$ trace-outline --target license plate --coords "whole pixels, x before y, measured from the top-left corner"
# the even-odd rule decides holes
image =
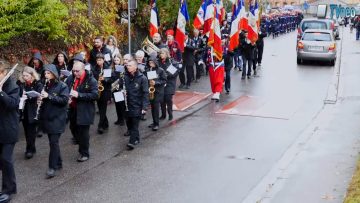
[[[311,51],[323,51],[323,47],[321,46],[310,46],[307,48]]]

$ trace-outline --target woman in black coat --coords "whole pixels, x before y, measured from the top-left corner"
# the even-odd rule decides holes
[[[25,67],[22,73],[20,80],[20,88],[21,86],[20,96],[22,96],[22,100],[24,101],[24,105],[20,107],[22,109],[21,113],[22,113],[21,119],[23,124],[25,135],[26,140],[26,144],[25,159],[31,159],[36,151],[35,143],[37,131],[37,122],[35,119],[37,112],[37,97],[33,94],[27,94],[28,92],[33,91],[40,93],[42,91],[43,87],[42,83],[39,81],[40,79],[38,74],[35,69],[29,67]]]
[[[166,109],[170,118],[167,119],[172,120],[173,118],[173,107],[172,109],[173,103],[173,95],[175,94],[177,77],[179,74],[178,65],[172,62],[170,57],[169,50],[166,48],[162,48],[160,51],[159,65],[161,68],[165,70],[167,78],[166,85],[164,89],[164,98],[162,103],[161,101],[161,111],[162,113],[160,119],[162,120],[166,118]],[[171,72],[169,68],[171,68],[171,65],[172,66],[177,69],[176,72],[172,73]]]
[[[155,88],[154,97],[152,100],[150,97],[151,110],[152,114],[153,122],[149,127],[150,129],[151,127],[153,131],[157,131],[159,127],[159,121],[160,103],[163,102],[164,94],[164,89],[166,82],[166,74],[164,70],[160,67],[159,66],[158,60],[155,56],[151,56],[149,57],[147,66],[145,70],[146,75],[149,81],[149,87],[152,87],[151,86]],[[150,73],[151,71],[155,71],[157,76],[155,79],[149,79],[150,77]]]
[[[52,64],[45,65],[45,75],[46,81],[44,90],[41,93],[41,102],[38,102],[38,105],[41,105],[40,117],[40,121],[43,131],[48,134],[49,141],[50,145],[49,164],[49,168],[47,172],[47,177],[51,178],[55,176],[55,171],[62,168],[62,161],[60,153],[59,143],[59,139],[61,135],[65,130],[67,114],[67,106],[69,98],[69,91],[67,85],[59,80],[58,72],[56,66]]]

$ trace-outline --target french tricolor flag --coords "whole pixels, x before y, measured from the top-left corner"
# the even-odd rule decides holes
[[[213,0],[205,0],[205,6],[206,8],[205,13],[204,24],[204,28],[203,32],[208,35],[209,31],[210,32],[215,13],[215,3],[214,5]]]
[[[212,49],[213,54],[218,61],[221,61],[223,56],[223,51],[221,38],[220,21],[220,15],[221,14],[217,13],[217,9],[215,5],[213,13],[214,13],[213,19],[214,17],[214,19],[211,26],[208,42],[208,44]]]
[[[184,51],[185,35],[185,31],[186,23],[189,22],[189,17],[187,5],[186,0],[181,0],[181,4],[179,9],[177,21],[177,27],[175,39],[178,43],[179,44],[179,48],[181,51],[182,52]]]
[[[201,6],[200,7],[194,20],[193,24],[194,28],[199,29],[204,25],[204,20],[206,8],[205,0],[202,0]]]
[[[151,0],[150,2],[151,8],[150,25],[149,31],[150,35],[150,37],[153,37],[154,34],[159,32],[159,26],[160,24],[158,15],[158,11],[156,5],[156,0]]]
[[[253,44],[257,41],[258,37],[258,27],[259,13],[258,4],[257,0],[255,1],[255,5],[250,5],[249,10],[248,27],[248,38]]]
[[[216,0],[217,12],[219,16],[219,18],[220,24],[224,19],[225,21],[226,15],[226,11],[223,5],[223,1],[221,0]]]
[[[241,5],[239,13],[240,18],[239,27],[240,30],[247,30],[248,28],[248,20],[246,16],[245,5],[244,0],[238,0],[240,1],[239,5]]]
[[[239,44],[239,35],[240,29],[239,25],[240,21],[240,13],[241,9],[243,9],[241,2],[243,0],[236,0],[233,4],[232,11],[233,15],[232,16],[231,28],[230,35],[229,47],[229,51],[233,51]]]

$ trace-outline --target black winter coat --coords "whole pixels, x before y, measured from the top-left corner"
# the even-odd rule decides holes
[[[76,124],[79,125],[89,125],[93,124],[95,115],[95,102],[98,98],[98,86],[97,82],[93,76],[87,71],[86,70],[86,75],[84,79],[83,83],[77,86],[76,90],[79,94],[78,98],[75,99],[76,105],[76,109],[70,108],[70,111],[75,110],[76,110],[77,121]],[[74,81],[75,79],[73,75],[71,75],[67,78],[66,83],[69,88],[73,87]],[[70,93],[71,89],[69,89]]]
[[[101,97],[99,98],[104,99],[110,101],[112,96],[111,91],[111,85],[114,81],[114,78],[112,77],[107,77],[102,81],[102,85],[104,86],[104,90],[105,91],[101,92]],[[97,66],[92,67],[92,74],[94,78],[95,78],[97,82],[98,80],[101,72],[101,68],[100,67],[96,65]],[[104,66],[103,70],[107,69],[111,69],[111,67],[104,64]]]
[[[4,84],[2,90],[3,90],[0,94],[0,143],[7,144],[14,143],[18,141],[19,119],[19,115],[18,110],[20,98],[19,95],[19,88],[13,79],[9,78]]]
[[[54,80],[45,84],[46,86],[45,91],[49,94],[48,98],[44,98],[41,105],[40,110],[40,123],[44,132],[48,134],[62,134],[65,130],[67,115],[67,109],[69,97],[69,93],[68,86],[64,83],[60,81]]]
[[[35,97],[33,98],[28,96],[28,98],[26,99],[24,108],[22,112],[22,118],[24,119],[26,118],[27,119],[29,123],[34,123],[38,122],[34,119],[36,117],[37,111],[37,99],[39,98]],[[21,88],[20,93],[20,97],[22,96],[24,91],[27,92],[31,91],[35,91],[41,93],[41,92],[43,88],[43,84],[39,81],[35,81],[30,85],[25,85],[25,83],[21,83],[20,86]]]
[[[149,105],[149,101],[148,82],[147,78],[141,73],[137,71],[134,76],[133,76],[128,73],[125,74],[126,95],[127,103],[129,111],[127,111],[127,116],[132,117],[141,117],[142,113],[142,110],[146,110]]]
[[[187,42],[185,48],[184,46],[184,51],[182,56],[183,62],[183,66],[193,66],[195,62],[195,57],[194,53],[195,49],[195,45],[193,41],[189,38]]]
[[[176,90],[176,86],[177,76],[179,75],[179,69],[177,64],[172,63],[172,61],[168,58],[167,58],[164,63],[160,60],[159,62],[159,66],[164,70],[165,70],[166,74],[166,85],[164,89],[164,94],[170,94],[174,95]],[[169,72],[167,70],[170,65],[171,64],[178,69],[174,74],[172,74]]]
[[[226,54],[225,52],[223,56],[225,69],[227,71],[231,70],[231,69],[233,66],[233,58],[234,54],[233,52],[229,52],[229,50]]]
[[[256,45],[259,49],[259,47],[264,47],[264,40],[263,39],[267,36],[266,32],[261,32],[263,33],[259,34],[258,41],[257,39]]]
[[[248,60],[253,60],[254,58],[254,51],[255,45],[253,45],[244,38],[242,38],[241,41],[241,48],[242,56],[246,57],[244,58]]]
[[[165,71],[160,67],[156,67],[152,69],[148,66],[147,66],[144,73],[147,78],[147,72],[151,70],[153,71],[156,71],[157,77],[158,78],[154,79],[155,83],[155,96],[154,101],[161,101],[163,98],[165,85],[166,83],[166,79],[167,77]]]
[[[90,63],[92,67],[96,66],[97,62],[96,61],[96,56],[98,53],[102,53],[105,57],[106,54],[109,54],[110,56],[110,61],[105,61],[104,65],[108,67],[110,67],[112,63],[112,57],[111,57],[112,55],[111,50],[110,50],[104,45],[100,50],[100,51],[95,48],[93,48],[90,52],[90,56],[89,63]]]

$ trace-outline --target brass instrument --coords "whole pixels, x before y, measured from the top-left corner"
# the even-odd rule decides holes
[[[149,99],[152,100],[155,98],[155,89],[154,85],[149,84],[151,85],[150,86],[148,90],[149,90]],[[150,82],[152,81],[154,80],[150,80]]]
[[[35,119],[34,117],[34,120],[39,120],[40,112],[41,107],[43,102],[41,96],[40,98],[40,102],[37,107]],[[48,78],[47,80],[46,78],[45,83],[41,92],[46,90],[47,85],[48,81]]]
[[[160,51],[160,49],[147,38],[149,37],[146,37],[142,43],[141,46],[143,51],[149,55],[151,55],[153,53],[159,53]]]
[[[103,68],[101,68],[101,71],[99,75],[98,84],[98,93],[100,98],[102,92],[104,91],[104,87],[101,80],[100,79],[103,75]]]
[[[18,65],[18,63],[13,66],[13,67],[6,75],[0,82],[0,86],[3,86],[4,84],[10,77],[14,72],[16,68]]]
[[[112,83],[111,87],[111,91],[114,92],[119,90],[120,88],[119,84],[120,80],[121,79],[118,79]]]

